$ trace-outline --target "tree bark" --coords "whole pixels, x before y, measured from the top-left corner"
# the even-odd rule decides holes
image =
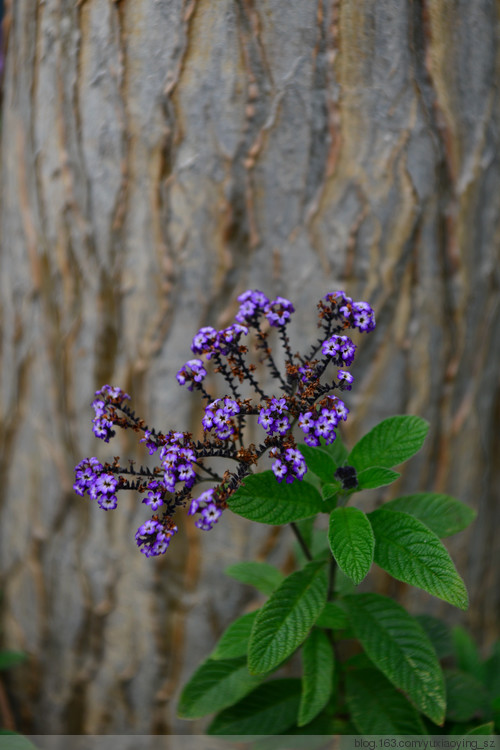
[[[107,514],[73,494],[73,467],[84,455],[141,457],[126,433],[110,445],[97,445],[90,428],[92,393],[105,383],[119,384],[131,394],[134,409],[159,429],[197,429],[201,408],[178,390],[174,374],[189,357],[190,338],[201,325],[227,325],[236,311],[236,295],[251,287],[290,298],[295,303],[294,349],[303,348],[315,331],[315,303],[326,292],[341,288],[376,308],[377,331],[360,342],[346,439],[351,442],[379,419],[397,413],[419,414],[432,423],[426,445],[391,489],[372,498],[430,489],[455,495],[478,509],[478,522],[449,546],[471,594],[472,607],[463,620],[488,643],[498,634],[499,580],[499,416],[500,315],[499,308],[499,5],[491,0],[318,0],[138,0],[18,1],[9,6],[10,28],[5,68],[1,150],[1,434],[0,543],[3,642],[29,653],[29,663],[10,676],[9,687],[20,730],[36,733],[190,733],[201,728],[175,719],[175,704],[181,684],[212,646],[222,627],[250,603],[252,594],[222,575],[226,564],[259,556],[284,565],[291,534],[254,526],[229,514],[205,537],[186,521],[163,560],[145,560],[136,550],[133,535],[145,516],[134,497]],[[420,611],[437,610],[430,597],[416,597]],[[409,591],[401,584],[397,596],[408,605]],[[436,608],[453,620],[457,615],[445,606]]]

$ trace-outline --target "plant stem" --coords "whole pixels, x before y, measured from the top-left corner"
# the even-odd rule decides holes
[[[300,531],[295,522],[291,522],[290,525],[305,556],[310,562],[313,558],[312,554],[309,549]]]

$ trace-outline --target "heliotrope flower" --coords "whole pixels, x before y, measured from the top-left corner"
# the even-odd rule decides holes
[[[291,315],[294,311],[294,306],[290,301],[282,297],[277,297],[276,299],[266,305],[265,310],[265,315],[271,326],[278,327],[284,326],[289,322]]]
[[[140,551],[148,557],[164,553],[177,530],[173,518],[180,508],[187,506],[199,530],[209,530],[218,522],[231,497],[262,457],[269,452],[276,482],[302,481],[307,471],[307,465],[297,445],[294,433],[298,431],[309,446],[332,443],[336,439],[340,422],[347,418],[350,409],[332,391],[350,391],[355,380],[347,368],[355,361],[356,345],[344,332],[349,328],[369,333],[375,326],[375,316],[369,303],[355,301],[343,291],[329,293],[318,303],[319,325],[323,335],[312,344],[308,355],[292,354],[286,330],[295,309],[290,301],[281,296],[271,299],[259,290],[248,290],[238,297],[239,306],[234,323],[220,330],[207,326],[201,328],[193,338],[191,349],[196,358],[189,359],[176,374],[178,383],[199,391],[206,403],[198,435],[203,428],[203,439],[197,440],[189,432],[171,431],[165,434],[149,428],[128,406],[129,395],[118,386],[105,385],[95,393],[93,427],[94,434],[108,443],[118,428],[134,430],[145,444],[150,455],[158,454],[158,465],[152,467],[120,466],[118,457],[109,463],[102,463],[95,457],[85,459],[76,466],[74,491],[95,501],[105,511],[117,508],[117,493],[127,490],[138,492],[143,504],[154,515],[137,529],[136,541]],[[205,390],[208,362],[224,380],[227,390],[220,398],[214,398]],[[278,329],[286,369],[281,373],[270,347],[273,329]],[[244,445],[245,425],[250,417],[259,424],[259,445]],[[257,380],[258,364],[266,366],[278,390],[269,394]],[[211,457],[230,460],[230,468],[220,472],[209,465]],[[254,399],[240,396],[244,383],[256,394]],[[198,494],[193,489],[201,481],[215,485]],[[337,368],[335,380],[330,376],[332,366]],[[252,328],[255,353],[251,359]]]
[[[202,383],[207,374],[203,361],[198,359],[191,359],[183,365],[183,367],[176,373],[176,378],[180,385],[184,385],[188,382],[188,390],[192,391],[195,383]]]

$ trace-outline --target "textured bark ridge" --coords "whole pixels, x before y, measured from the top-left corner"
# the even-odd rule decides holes
[[[489,641],[493,637],[499,601],[498,473],[499,269],[499,80],[498,4],[488,1],[217,0],[49,0],[10,3],[11,23],[5,72],[1,152],[1,431],[0,545],[3,642],[30,653],[30,661],[8,682],[20,728],[42,733],[180,733],[200,730],[175,719],[175,701],[181,683],[211,647],[222,626],[249,603],[251,594],[221,575],[226,563],[263,556],[284,565],[282,535],[229,516],[205,537],[186,522],[164,560],[147,561],[136,550],[132,536],[145,514],[134,497],[107,514],[72,493],[73,464],[85,456],[131,455],[127,434],[112,446],[98,445],[90,430],[92,394],[104,383],[119,384],[132,394],[135,409],[161,428],[193,429],[200,414],[192,399],[181,396],[173,375],[187,357],[191,337],[200,324],[226,325],[235,311],[235,295],[250,287],[291,298],[296,306],[293,346],[298,350],[315,332],[315,300],[337,287],[371,303],[377,312],[378,331],[360,344],[348,440],[386,415],[409,412],[428,418],[433,426],[427,444],[391,493],[429,489],[452,493],[479,509],[479,521],[451,547],[473,596],[468,622]],[[423,596],[417,606],[434,607]]]

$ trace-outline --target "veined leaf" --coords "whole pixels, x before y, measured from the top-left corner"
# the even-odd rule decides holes
[[[353,721],[360,734],[403,735],[413,734],[418,735],[427,733],[418,713],[402,694],[395,689],[382,673],[375,669],[350,670],[346,674],[346,700]]]
[[[337,469],[337,465],[331,456],[322,449],[316,447],[312,447],[305,444],[299,444],[298,448],[305,460],[309,470],[319,477],[322,482],[329,483],[334,482],[334,475]]]
[[[320,438],[320,448],[330,455],[337,467],[344,465],[348,455],[348,451],[343,443],[338,431],[337,436],[333,443],[327,445],[323,438]]]
[[[285,579],[258,613],[252,630],[249,647],[248,662],[249,670],[254,674],[266,673],[273,670],[283,661],[290,656],[305,639],[325,605],[327,592],[327,580],[324,561],[308,563],[302,570],[293,573]]]
[[[444,670],[446,684],[447,702],[447,706],[446,715],[448,719],[456,721],[467,721],[473,718],[478,717],[489,719],[489,702],[488,695],[485,688],[474,676],[459,670]]]
[[[373,561],[375,539],[368,517],[360,510],[353,507],[339,507],[331,512],[329,524],[328,539],[332,553],[340,568],[352,579],[355,584],[359,584],[365,577],[369,571]]]
[[[476,644],[469,633],[462,626],[454,626],[451,631],[454,653],[458,669],[473,675],[481,682],[483,681],[484,667]]]
[[[297,679],[275,679],[260,685],[242,700],[221,712],[210,725],[207,731],[208,735],[241,735],[260,736],[270,734],[280,734],[295,724],[300,702],[301,688],[301,681]]]
[[[346,613],[343,608],[334,602],[327,602],[316,622],[317,627],[333,629],[334,630],[339,630],[346,629],[348,625],[348,619]]]
[[[400,474],[390,469],[379,467],[371,467],[361,471],[357,476],[358,482],[358,490],[368,489],[372,489],[391,484],[399,478]]]
[[[253,586],[263,593],[269,595],[277,588],[284,578],[283,574],[276,568],[268,563],[254,561],[237,563],[227,567],[225,573],[229,576],[245,584]]]
[[[325,706],[331,697],[333,686],[333,678],[334,660],[332,647],[325,633],[315,628],[311,632],[302,647],[303,676],[302,683],[302,693],[297,724],[302,727],[312,721]]]
[[[439,659],[442,659],[452,654],[453,650],[453,646],[450,629],[446,623],[439,619],[429,614],[421,614],[414,616],[426,633],[434,648]]]
[[[323,501],[317,489],[307,482],[296,481],[290,484],[284,482],[278,483],[272,471],[267,471],[246,477],[240,488],[228,499],[228,505],[233,512],[250,520],[273,525],[281,525],[315,515],[323,510]]]
[[[346,596],[343,600],[346,606],[352,628],[368,656],[375,665],[390,681],[395,687],[404,691],[412,703],[435,723],[442,724],[444,720],[446,702],[443,675],[435,652],[426,634],[414,618],[409,615],[403,607],[387,597],[371,593],[365,593]]]
[[[374,560],[377,564],[397,579],[423,589],[429,593],[462,609],[467,609],[468,603],[467,591],[463,582],[456,570],[447,550],[437,536],[420,521],[412,516],[402,512],[387,511],[382,508],[368,515],[376,539]]]
[[[405,461],[415,454],[421,448],[427,433],[429,426],[425,420],[417,416],[399,415],[383,420],[365,435],[360,440],[354,447],[348,457],[347,463],[354,466],[358,473],[370,467],[380,467],[391,468]]]
[[[220,660],[208,659],[200,665],[184,688],[180,697],[178,709],[179,718],[194,719],[218,711],[231,705],[248,693],[259,684],[261,678],[251,675],[248,670],[245,657],[240,659]]]
[[[449,536],[465,529],[476,518],[476,511],[472,508],[450,496],[444,494],[430,493],[418,493],[397,498],[384,504],[384,510],[402,511],[416,517],[441,538]]]
[[[241,657],[247,654],[250,635],[253,624],[258,611],[257,609],[238,618],[230,624],[219,640],[216,647],[211,655],[211,659],[232,659]]]

